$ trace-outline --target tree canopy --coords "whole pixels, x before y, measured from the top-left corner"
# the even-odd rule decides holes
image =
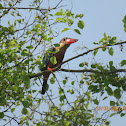
[[[120,117],[125,116],[126,104],[125,100],[121,98],[125,94],[126,88],[126,81],[125,70],[126,61],[125,57],[122,57],[122,61],[117,65],[114,60],[109,60],[109,63],[104,64],[98,61],[96,62],[85,61],[84,59],[78,60],[81,57],[88,56],[93,59],[100,53],[104,53],[104,55],[113,57],[115,51],[123,52],[124,45],[126,41],[117,41],[117,36],[110,36],[103,32],[103,37],[97,42],[93,42],[94,48],[79,47],[74,51],[77,54],[68,59],[63,61],[60,65],[53,69],[54,72],[48,82],[48,90],[45,95],[41,95],[42,77],[42,72],[51,72],[47,70],[40,72],[39,67],[42,62],[42,58],[46,50],[54,45],[54,46],[58,46],[52,42],[60,34],[69,30],[69,32],[73,31],[77,34],[81,35],[81,31],[84,30],[85,25],[84,20],[84,14],[73,13],[72,9],[66,9],[64,4],[62,4],[63,0],[58,0],[53,7],[50,6],[49,1],[44,2],[43,0],[31,0],[28,2],[21,0],[3,0],[0,4],[0,80],[0,122],[5,126],[9,124],[24,125],[35,125],[39,126],[44,125],[66,126],[75,125],[82,125],[87,126],[104,124],[109,125],[111,120],[107,118],[119,113]],[[122,20],[124,26],[124,30],[126,33],[126,16]],[[79,65],[73,69],[68,65],[72,62],[75,67],[75,62]],[[103,101],[110,103],[108,106],[100,106]],[[41,6],[45,3],[45,7]],[[100,113],[96,114],[98,110]],[[58,68],[62,65],[62,68]],[[105,110],[102,112],[99,110]]]

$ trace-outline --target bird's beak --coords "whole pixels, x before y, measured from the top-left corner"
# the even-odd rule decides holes
[[[74,43],[78,41],[78,39],[68,38],[67,40],[66,38],[65,44],[70,44]]]

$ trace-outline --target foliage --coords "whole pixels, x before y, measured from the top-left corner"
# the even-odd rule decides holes
[[[50,79],[50,84],[58,84],[57,94],[56,98],[50,93],[48,86],[48,91],[47,95],[43,96],[40,94],[41,90],[41,83],[42,83],[40,78],[42,74],[37,74],[37,68],[41,63],[42,55],[48,47],[52,46],[52,41],[55,35],[57,36],[61,33],[70,30],[75,32],[81,35],[81,31],[85,25],[83,21],[83,14],[75,14],[70,10],[66,10],[60,7],[62,0],[52,8],[49,7],[44,9],[41,6],[41,1],[37,0],[31,0],[27,8],[23,8],[21,5],[22,1],[18,1],[12,0],[13,1],[4,0],[0,5],[1,12],[0,19],[1,23],[0,28],[0,92],[0,119],[3,121],[4,125],[11,123],[23,125],[58,125],[66,126],[75,125],[82,125],[89,126],[95,124],[104,124],[109,125],[109,120],[104,117],[104,119],[99,115],[96,116],[96,106],[100,105],[100,101],[97,97],[98,94],[103,101],[109,98],[115,98],[110,101],[110,106],[120,106],[125,105],[125,102],[121,100],[122,95],[126,90],[126,76],[122,73],[120,76],[119,72],[125,72],[126,72],[123,68],[126,64],[126,60],[124,58],[120,63],[121,69],[117,69],[113,61],[109,61],[109,63],[104,66],[100,63],[95,63],[83,62],[79,63],[79,66],[82,70],[81,79],[79,75],[72,80],[70,76],[62,77],[62,81],[59,81],[55,75]],[[93,51],[94,58],[99,52],[103,52],[110,55],[110,56],[114,56],[114,45],[121,45],[126,42],[117,43],[117,39],[118,38],[107,36],[105,32],[103,38],[98,42],[93,42],[97,47],[77,56],[79,57]],[[122,108],[120,111],[113,112],[110,117],[115,115],[113,114],[120,114],[121,117],[125,115]],[[66,27],[57,32],[56,28],[63,23]],[[2,22],[7,16],[11,16],[12,20],[8,20],[8,24]],[[52,57],[50,61],[54,64],[57,64],[56,57]],[[27,17],[24,16],[20,8],[27,13],[28,13]],[[124,24],[124,32],[126,28],[125,26],[126,21],[124,16],[123,22]],[[87,86],[87,90],[83,92],[84,87]],[[35,88],[37,85],[40,89],[40,91]],[[80,85],[76,90],[75,85]],[[55,44],[56,48],[60,44]],[[104,114],[111,110],[108,110],[102,114]],[[75,23],[76,27],[72,28]],[[34,11],[35,15],[32,15]],[[78,72],[79,70],[74,71]],[[90,106],[93,105],[93,108]],[[42,108],[42,111],[39,109]]]

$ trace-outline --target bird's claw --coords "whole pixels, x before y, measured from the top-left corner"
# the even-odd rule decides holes
[[[51,73],[53,73],[53,69],[52,68],[48,68],[49,71],[50,69]]]

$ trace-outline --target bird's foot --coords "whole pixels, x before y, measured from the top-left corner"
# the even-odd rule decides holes
[[[53,73],[53,69],[52,68],[48,68],[49,71],[50,69],[51,73]]]

